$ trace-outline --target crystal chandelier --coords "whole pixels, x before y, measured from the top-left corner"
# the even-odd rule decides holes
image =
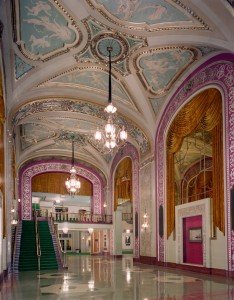
[[[105,126],[103,131],[102,131],[98,128],[94,135],[95,140],[99,143],[103,143],[106,149],[106,150],[111,151],[116,147],[123,144],[127,139],[127,133],[124,127],[124,126],[119,130],[114,123],[114,116],[117,110],[117,109],[112,103],[112,85],[111,78],[112,80],[111,73],[111,51],[114,49],[111,47],[107,47],[107,49],[109,56],[109,89],[108,104],[105,108],[104,110],[107,114],[107,122]]]
[[[66,180],[65,185],[67,189],[68,192],[72,195],[74,195],[79,192],[81,186],[81,182],[80,182],[79,178],[77,178],[76,174],[76,170],[74,166],[74,139],[72,139],[72,166],[70,170],[70,178]]]

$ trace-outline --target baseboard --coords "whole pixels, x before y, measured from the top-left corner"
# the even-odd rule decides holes
[[[162,262],[158,261],[156,257],[142,256],[138,257],[140,258],[134,258],[134,262],[142,263],[144,264],[155,265],[170,268],[185,270],[195,272],[212,275],[234,278],[234,271],[229,272],[229,271],[223,269],[211,268],[207,268],[202,266],[198,266],[185,264],[180,264],[168,262]]]
[[[145,264],[154,265],[158,263],[157,258],[155,257],[143,256],[138,257],[140,258],[136,258],[132,259],[135,261],[133,262],[137,262]]]

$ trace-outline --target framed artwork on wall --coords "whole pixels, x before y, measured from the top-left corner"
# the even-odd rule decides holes
[[[190,228],[189,231],[189,242],[202,242],[202,227],[199,227],[195,228]]]

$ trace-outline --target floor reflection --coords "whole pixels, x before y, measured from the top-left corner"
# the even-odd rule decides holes
[[[17,276],[11,276],[3,283],[0,293],[0,299],[6,300],[44,299],[68,299],[123,300],[131,299],[138,300],[150,300],[161,299],[174,300],[181,299],[185,300],[194,299],[234,299],[234,281],[221,277],[212,277],[201,274],[170,269],[166,269],[154,266],[133,263],[133,258],[130,256],[125,256],[121,259],[114,259],[106,257],[76,256],[68,256],[68,270],[64,271],[22,272]]]

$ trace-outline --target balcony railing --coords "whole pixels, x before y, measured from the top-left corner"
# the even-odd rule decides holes
[[[82,214],[84,213],[73,213],[61,212],[57,212],[55,213],[50,213],[49,216],[52,217],[53,221],[58,223],[61,222],[80,223],[85,223],[104,224],[112,224],[112,216],[110,215],[105,215],[88,213]],[[42,217],[46,217],[48,216],[48,212],[47,214],[42,211],[41,210],[40,216]]]

